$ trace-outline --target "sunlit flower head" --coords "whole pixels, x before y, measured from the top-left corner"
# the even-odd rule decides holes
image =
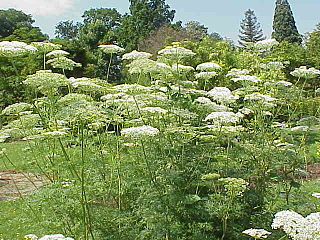
[[[154,136],[159,134],[160,132],[158,129],[153,127],[144,125],[144,126],[135,127],[125,128],[121,130],[121,135],[125,137],[137,138],[149,136]]]
[[[215,101],[220,102],[218,103],[229,104],[235,102],[238,98],[239,100],[239,96],[232,93],[229,88],[223,87],[216,87],[212,89],[206,94]]]
[[[200,64],[196,67],[196,70],[200,71],[204,71],[208,72],[218,70],[216,69],[221,69],[221,66],[213,62],[208,62]]]
[[[271,48],[279,44],[279,42],[277,40],[273,39],[268,39],[264,40],[256,42],[254,46],[257,50],[266,51],[270,50]]]
[[[52,51],[46,54],[47,57],[52,57],[50,56],[56,57],[60,57],[71,54],[63,50],[55,50],[53,51]]]
[[[127,60],[135,60],[143,58],[147,58],[147,59],[153,56],[152,55],[152,54],[145,52],[141,52],[134,50],[132,52],[124,54],[122,57],[122,59]]]
[[[191,66],[187,66],[179,64],[174,64],[173,66],[172,64],[172,69],[180,72],[191,72],[196,70],[192,67]]]
[[[241,119],[242,116],[238,114],[236,114],[232,112],[211,112],[205,119],[205,121],[208,121],[213,122],[217,124],[234,124],[238,123]]]
[[[170,71],[171,71],[171,67],[163,63],[157,62],[150,59],[144,58],[139,58],[141,59],[133,60],[129,65],[128,63],[129,70],[128,70],[130,74],[143,73],[164,73]]]
[[[32,42],[30,45],[35,47],[41,52],[47,53],[51,51],[60,49],[62,46],[58,44],[54,44],[49,42]]]
[[[67,86],[67,79],[64,75],[56,73],[54,73],[50,70],[40,70],[35,73],[35,74],[27,76],[26,80],[23,81],[23,83],[37,89],[41,92],[45,94],[51,94],[56,93],[59,87],[63,86]]]
[[[218,74],[215,72],[202,72],[195,74],[195,78],[198,79],[211,79],[217,76]]]
[[[27,103],[17,103],[10,105],[5,108],[2,112],[2,114],[7,115],[19,115],[21,113],[31,109],[32,107],[32,105]]]
[[[173,46],[168,46],[158,52],[159,55],[166,56],[178,56],[182,57],[189,56],[194,56],[195,54],[192,50],[186,49],[186,48],[175,45]]]
[[[73,70],[75,66],[76,67],[81,67],[81,64],[79,63],[77,63],[70,59],[62,56],[63,57],[59,57],[51,59],[46,62],[49,64],[51,64],[52,67],[55,68],[67,70]]]
[[[242,232],[242,233],[252,237],[255,239],[264,239],[268,238],[268,236],[272,233],[270,232],[269,232],[263,229],[255,229],[249,228],[251,229],[248,229]]]
[[[298,68],[297,68],[289,74],[291,74],[293,76],[300,78],[310,79],[315,78],[319,76],[320,76],[320,70],[318,70],[314,68],[309,68],[309,70],[306,66],[302,66]]]
[[[98,46],[103,52],[111,54],[112,53],[120,53],[124,51],[125,51],[125,49],[120,47],[116,45],[100,45]]]
[[[237,77],[241,75],[247,75],[251,72],[249,70],[245,69],[238,69],[234,68],[230,70],[229,71],[226,76],[231,77]]]
[[[271,62],[264,64],[260,65],[260,66],[262,69],[271,70],[280,70],[284,68],[284,67],[283,63],[279,62]]]
[[[34,47],[27,44],[23,42],[13,41],[3,41],[1,42],[0,43],[0,56],[11,57],[19,56],[27,53],[31,53],[37,51],[37,48]]]
[[[231,79],[232,81],[236,82],[241,81],[245,81],[255,83],[261,82],[261,79],[255,76],[245,75],[240,75],[236,77]]]

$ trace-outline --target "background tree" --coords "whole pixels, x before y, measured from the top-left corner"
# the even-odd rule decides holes
[[[288,1],[286,0],[277,0],[276,5],[273,23],[273,30],[272,37],[276,39],[276,40],[280,42],[283,41],[288,41],[294,43],[299,43],[299,45],[302,41],[301,35],[298,32],[290,5]]]
[[[57,38],[64,39],[76,39],[80,28],[83,25],[79,22],[73,23],[75,22],[69,20],[67,21],[63,21],[59,22],[56,26],[55,35]]]
[[[245,13],[245,18],[241,21],[240,26],[240,36],[239,34],[240,41],[238,41],[241,46],[248,46],[245,44],[250,43],[254,43],[265,39],[263,32],[260,25],[257,20],[257,18],[255,15],[254,11],[250,9],[248,9]]]
[[[28,15],[20,11],[13,9],[9,9],[7,10],[0,10],[0,40],[14,40],[27,42],[38,41],[42,41],[48,39],[48,36],[42,33],[38,27],[31,26],[34,22],[31,15]]]
[[[168,45],[172,42],[183,41],[185,40],[194,41],[196,40],[194,36],[188,31],[184,28],[179,28],[166,24],[159,28],[159,29],[152,31],[148,37],[142,41],[139,42],[139,49],[153,54],[154,55],[156,55],[159,50]]]
[[[307,54],[306,55],[309,60],[312,64],[314,66],[318,69],[319,67],[320,69],[320,24],[318,24],[313,32],[312,32],[307,35],[306,44],[306,50]]]
[[[34,22],[31,15],[28,15],[20,11],[13,9],[10,9],[6,10],[0,10],[0,38],[2,38],[6,37],[10,35],[17,29],[21,27],[26,27],[30,29],[31,29]]]
[[[101,8],[99,9],[92,9],[85,11],[83,16],[84,22],[79,31],[79,39],[87,45],[91,49],[96,48],[100,44],[106,44],[111,43],[116,40],[115,33],[116,29],[120,26],[122,15],[114,8]]]
[[[166,4],[164,0],[130,0],[130,14],[125,15],[120,29],[119,30],[119,40],[121,44],[130,50],[134,49],[138,47],[138,43],[148,37],[151,32],[155,30],[160,28],[162,25],[167,24],[172,22],[175,14],[175,10],[170,10],[170,6]]]

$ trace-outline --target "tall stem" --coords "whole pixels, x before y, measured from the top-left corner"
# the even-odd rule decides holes
[[[107,81],[109,81],[109,77],[110,69],[112,61],[113,53],[111,53],[108,67],[107,76]]]

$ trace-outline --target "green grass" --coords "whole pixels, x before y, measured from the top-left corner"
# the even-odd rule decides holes
[[[28,143],[24,141],[19,141],[21,142],[4,143],[0,144],[0,150],[3,149],[7,149],[5,150],[7,157],[8,155],[8,159],[2,156],[0,158],[0,170],[33,170],[35,169],[33,164],[31,164],[32,160],[32,154],[30,150],[29,145]]]

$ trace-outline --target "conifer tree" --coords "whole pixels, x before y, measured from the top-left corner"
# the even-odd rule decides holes
[[[294,43],[299,43],[299,45],[302,41],[301,35],[298,32],[290,5],[288,1],[286,0],[277,0],[276,5],[273,23],[273,30],[272,37],[276,39],[276,40],[280,42],[282,41],[286,41]]]
[[[253,10],[250,9],[245,12],[245,18],[241,21],[240,26],[240,36],[239,34],[240,41],[238,41],[241,46],[247,46],[246,43],[254,43],[265,39],[264,35],[259,23],[258,24],[257,18]]]

